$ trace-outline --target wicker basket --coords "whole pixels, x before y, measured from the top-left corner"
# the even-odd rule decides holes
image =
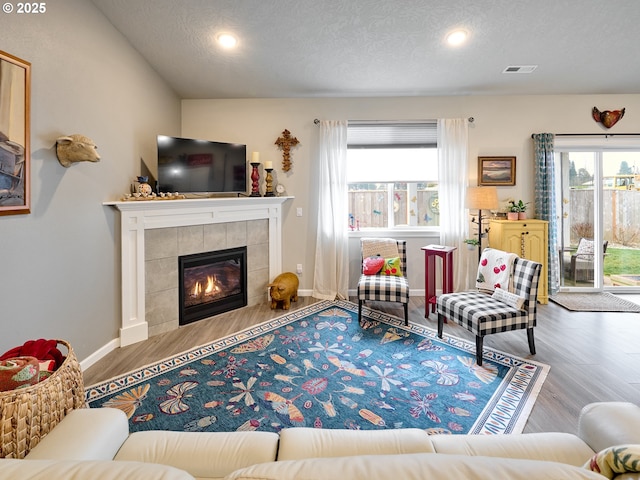
[[[68,351],[66,358],[60,367],[48,378],[32,386],[4,392],[0,392],[0,458],[22,458],[63,419],[65,415],[73,409],[86,407],[83,381],[81,369],[76,356],[70,344],[62,340],[57,340],[58,346],[63,345]]]

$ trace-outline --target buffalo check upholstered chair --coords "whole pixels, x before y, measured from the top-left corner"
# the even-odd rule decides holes
[[[536,325],[537,301],[538,284],[541,268],[539,263],[517,257],[513,262],[512,291],[502,293],[502,300],[494,293],[493,295],[477,291],[467,291],[441,295],[437,298],[438,330],[438,337],[442,339],[443,331],[443,324],[446,318],[466,328],[476,335],[476,360],[478,365],[482,365],[483,339],[485,335],[520,329],[526,329],[531,354],[535,354],[535,347],[533,330]]]
[[[361,238],[361,265],[365,265],[365,260],[374,257],[382,257],[388,261],[395,258],[400,260],[396,264],[400,268],[385,267],[394,263],[385,263],[380,272],[373,274],[366,274],[363,266],[357,287],[357,291],[359,303],[358,316],[359,324],[361,320],[362,305],[366,301],[375,301],[398,302],[403,303],[404,311],[405,325],[408,325],[409,284],[406,275],[406,241],[390,239],[370,238]]]

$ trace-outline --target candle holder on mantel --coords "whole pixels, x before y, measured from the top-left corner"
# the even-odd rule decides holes
[[[275,194],[273,190],[273,177],[271,173],[273,170],[273,168],[265,168],[266,173],[265,180],[266,185],[265,192],[265,197],[270,197],[275,196]]]
[[[251,176],[252,184],[252,189],[250,197],[260,197],[261,195],[259,191],[259,173],[258,168],[260,164],[259,162],[251,162],[252,170]]]

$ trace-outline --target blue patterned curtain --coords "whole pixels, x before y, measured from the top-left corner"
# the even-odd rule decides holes
[[[556,202],[556,187],[554,165],[554,134],[546,133],[532,135],[535,151],[535,206],[536,216],[540,219],[548,221],[548,276],[549,296],[557,293],[559,289],[559,264],[557,252],[557,240],[558,236],[557,227]]]

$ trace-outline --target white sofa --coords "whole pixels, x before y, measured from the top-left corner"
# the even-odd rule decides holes
[[[0,459],[0,479],[102,479],[106,480],[153,479],[316,479],[422,479],[426,478],[485,479],[601,479],[605,477],[581,467],[598,451],[619,444],[640,444],[640,407],[629,402],[590,403],[581,413],[577,434],[549,433],[489,436],[465,435],[428,435],[420,429],[405,429],[373,431],[331,430],[304,428],[283,429],[279,434],[259,431],[222,433],[146,431],[129,434],[127,420],[122,411],[114,409],[82,409],[73,411],[22,460]],[[618,475],[615,480],[639,480],[640,473]]]

